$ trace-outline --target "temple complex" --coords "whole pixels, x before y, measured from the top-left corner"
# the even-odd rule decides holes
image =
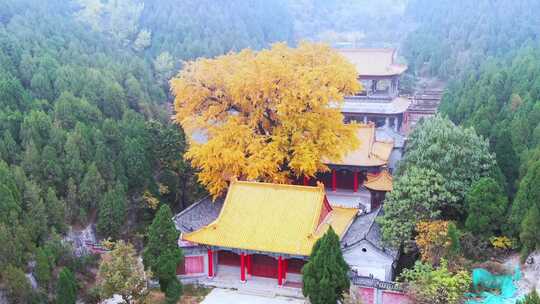
[[[358,68],[358,78],[364,89],[356,95],[346,97],[342,109],[346,124],[353,121],[359,122],[358,136],[361,145],[338,160],[323,159],[329,170],[310,177],[300,177],[291,185],[283,185],[242,181],[231,181],[226,197],[218,199],[214,202],[209,198],[202,199],[174,217],[174,221],[181,234],[178,245],[184,250],[184,263],[178,266],[177,273],[182,280],[213,279],[224,274],[233,274],[241,283],[253,277],[273,278],[278,286],[292,285],[301,286],[301,269],[310,254],[313,245],[331,226],[339,236],[343,254],[354,276],[385,281],[392,281],[399,253],[383,245],[376,218],[382,214],[382,206],[386,193],[393,190],[392,173],[402,156],[408,129],[408,110],[411,105],[410,98],[399,96],[399,78],[408,67],[395,63],[395,51],[388,49],[353,49],[339,51]]]

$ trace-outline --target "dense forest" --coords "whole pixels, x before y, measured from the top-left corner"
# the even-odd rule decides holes
[[[99,237],[130,238],[137,244],[138,231],[143,232],[155,213],[156,204],[167,203],[174,210],[180,210],[204,194],[182,156],[185,146],[182,130],[170,122],[167,81],[179,67],[181,60],[203,56],[211,56],[247,47],[260,48],[272,41],[291,40],[292,27],[284,9],[276,10],[269,8],[266,1],[254,1],[252,7],[235,4],[205,4],[198,1],[184,1],[181,8],[171,9],[175,1],[126,1],[2,0],[0,4],[0,205],[0,266],[3,280],[23,284],[16,289],[13,285],[9,297],[21,301],[30,301],[27,287],[18,279],[26,271],[28,262],[38,260],[40,291],[46,294],[54,283],[50,279],[50,271],[60,264],[68,264],[72,270],[82,269],[78,260],[60,247],[59,239],[73,227],[83,227],[88,223],[95,223]],[[32,300],[38,303],[43,299],[38,292]],[[284,22],[283,28],[275,27],[278,22]],[[17,294],[16,290],[26,290],[24,294]],[[257,13],[261,18],[250,18]],[[274,10],[276,15],[265,13]]]
[[[413,24],[405,14],[407,2],[403,0],[381,0],[377,1],[361,0],[288,0],[289,8],[294,21],[294,33],[296,39],[306,39],[326,42],[337,47],[391,47],[398,48],[408,32],[413,28]]]
[[[534,0],[496,1],[485,0],[473,1],[464,0],[446,1],[411,0],[408,4],[406,10],[407,19],[414,24],[415,30],[408,34],[402,47],[403,53],[408,62],[410,70],[417,72],[425,71],[432,75],[447,79],[468,70],[477,68],[488,58],[501,56],[509,53],[513,53],[524,44],[537,40],[540,34],[540,20],[536,13],[540,8],[540,2]]]
[[[414,238],[423,262],[431,261],[422,247],[423,226],[435,231],[448,222],[456,223],[461,233],[458,243],[461,252],[460,257],[475,261],[481,261],[497,255],[497,247],[521,251],[522,261],[540,245],[537,229],[540,219],[540,91],[540,21],[534,13],[540,8],[538,1],[463,1],[437,2],[417,0],[409,2],[406,12],[417,29],[408,34],[402,48],[403,54],[408,61],[410,72],[418,76],[437,77],[447,82],[447,86],[439,110],[443,116],[422,123],[409,137],[407,151],[397,175],[394,190],[386,201],[385,215],[381,222],[386,241],[400,243]],[[460,261],[447,247],[443,256],[449,261]],[[482,165],[478,166],[484,157],[493,157],[497,163],[483,161]],[[472,151],[474,146],[485,141],[482,147]],[[425,204],[415,205],[414,201],[425,201]],[[406,215],[411,207],[415,209],[411,215]],[[422,222],[423,218],[431,219],[431,223]],[[450,234],[449,225],[443,230]]]
[[[95,224],[99,239],[126,239],[137,248],[125,247],[121,253],[130,258],[145,245],[145,262],[165,253],[163,240],[157,237],[172,215],[208,193],[198,184],[195,173],[183,156],[188,147],[182,129],[171,121],[169,80],[183,65],[183,60],[215,56],[246,48],[260,49],[280,40],[294,46],[302,39],[328,42],[334,46],[396,46],[407,60],[411,74],[438,77],[448,84],[440,109],[443,115],[423,124],[410,138],[407,154],[395,178],[395,190],[386,202],[391,206],[381,221],[387,241],[397,246],[426,230],[444,228],[450,239],[460,239],[463,255],[472,260],[486,259],[491,236],[512,238],[514,249],[522,249],[525,255],[540,245],[535,229],[540,223],[540,23],[540,2],[533,0],[504,1],[350,0],[276,0],[224,1],[196,0],[0,0],[0,245],[0,279],[10,301],[24,303],[67,303],[60,299],[83,297],[90,303],[96,300],[92,289],[81,286],[96,275],[88,271],[96,262],[78,257],[61,241],[67,234]],[[32,270],[39,287],[33,292],[24,276]],[[175,228],[169,225],[168,245],[177,250]],[[419,219],[433,219],[456,222],[457,228],[447,222],[417,225]],[[456,250],[445,247],[443,257],[458,261]]]
[[[508,207],[509,221],[500,228],[506,235],[518,238],[527,213],[536,205],[530,202],[539,202],[535,194],[536,171],[535,166],[539,154],[538,147],[540,140],[540,48],[538,41],[540,30],[540,20],[534,14],[540,3],[536,1],[503,1],[499,2],[483,1],[473,4],[466,1],[456,1],[434,6],[424,1],[411,1],[407,12],[413,15],[418,24],[417,30],[409,35],[403,48],[413,71],[418,72],[426,68],[430,74],[444,78],[451,77],[439,110],[457,124],[473,128],[479,135],[489,140],[491,150],[504,177],[503,185],[512,205]]]

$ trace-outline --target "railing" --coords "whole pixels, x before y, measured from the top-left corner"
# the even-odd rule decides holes
[[[403,285],[397,282],[384,281],[371,277],[361,276],[350,272],[351,283],[355,285],[366,287],[376,288],[386,290],[396,291],[403,292],[404,290]]]

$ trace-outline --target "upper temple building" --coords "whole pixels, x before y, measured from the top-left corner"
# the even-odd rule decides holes
[[[373,122],[377,128],[385,127],[392,130],[397,133],[401,133],[404,126],[407,122],[406,112],[410,104],[409,98],[399,96],[399,87],[400,77],[407,69],[408,66],[396,63],[396,51],[393,49],[367,49],[342,49],[338,51],[353,64],[357,67],[358,74],[358,78],[362,85],[362,90],[355,95],[345,97],[342,110],[346,121]]]

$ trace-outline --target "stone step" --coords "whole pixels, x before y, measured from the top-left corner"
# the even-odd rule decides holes
[[[238,292],[242,294],[258,296],[270,298],[274,298],[276,296],[275,293],[269,290],[265,290],[250,288],[240,288],[239,287]]]

